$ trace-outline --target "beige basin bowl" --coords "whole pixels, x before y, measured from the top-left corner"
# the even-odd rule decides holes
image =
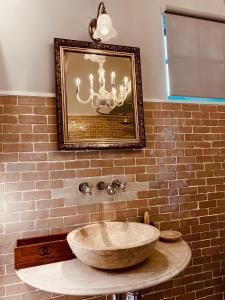
[[[129,267],[137,264],[143,261],[150,256],[155,246],[160,234],[159,230],[152,226],[134,222],[102,222],[98,223],[92,224],[72,231],[67,235],[67,240],[70,247],[76,256],[83,262],[93,267],[104,269],[119,269]]]

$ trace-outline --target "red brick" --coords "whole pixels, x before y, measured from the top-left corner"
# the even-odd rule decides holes
[[[49,173],[47,172],[25,172],[21,174],[21,180],[23,181],[27,181],[44,180],[48,180],[49,178]]]
[[[76,216],[66,217],[64,218],[64,222],[65,226],[80,224],[88,223],[89,221],[89,215],[85,214],[84,215],[80,215]]]
[[[83,214],[95,212],[100,212],[102,209],[102,205],[101,203],[97,203],[95,204],[81,205],[77,207],[77,210],[78,214]]]
[[[19,156],[19,160],[22,161],[46,161],[47,159],[47,153],[20,153]]]
[[[4,107],[4,112],[5,114],[9,114],[12,115],[10,114],[20,115],[31,114],[32,112],[32,106],[18,106],[8,105]]]
[[[136,177],[136,181],[139,182],[152,181],[156,180],[156,175],[154,174],[137,174]]]
[[[24,142],[48,142],[49,138],[48,134],[22,134],[21,137],[21,141]]]
[[[124,168],[120,167],[113,167],[111,168],[102,168],[102,174],[103,176],[108,175],[120,175],[124,174]]]
[[[15,142],[19,142],[20,138],[19,134],[12,134],[0,133],[0,142],[7,142],[5,143],[9,142],[13,142],[11,143]]]
[[[33,113],[37,115],[44,115],[42,116],[50,115],[54,115],[56,114],[56,110],[55,106],[49,107],[41,106],[37,106],[33,108]]]
[[[137,209],[126,209],[128,210],[115,211],[115,218],[118,219],[123,219],[132,217],[136,217],[137,215]]]
[[[21,124],[47,124],[47,117],[45,116],[28,115],[19,115],[18,118],[18,122]]]
[[[5,96],[1,95],[0,98],[0,105],[7,105],[5,106],[12,105],[17,105],[17,96]]]
[[[117,166],[128,166],[135,165],[135,159],[129,158],[125,158],[127,159],[115,159],[114,161],[114,165]]]
[[[109,211],[126,209],[127,205],[126,207],[126,202],[124,201],[118,201],[114,202],[107,202],[103,203],[103,211]]]
[[[34,221],[25,221],[21,222],[9,223],[5,224],[5,232],[8,233],[18,232],[28,230],[33,230],[34,228]]]
[[[90,218],[90,222],[94,222],[105,221],[113,220],[114,218],[114,212],[110,211],[103,211],[105,212],[101,212],[91,213]]]
[[[47,162],[49,163],[43,162],[38,162],[36,163],[37,169],[37,171],[42,171],[59,170],[64,170],[64,162]]]
[[[50,173],[50,177],[51,181],[53,179],[59,179],[72,178],[76,177],[76,171],[74,170],[70,170],[62,171],[64,170],[60,170],[56,171],[51,171]]]
[[[5,191],[7,192],[20,191],[33,190],[35,186],[34,183],[35,182],[17,182],[13,183],[7,183],[5,186]]]
[[[20,162],[11,162],[13,163],[9,162],[11,163],[7,163],[6,170],[8,172],[19,171],[17,172],[30,171],[34,171],[35,169],[35,163],[28,162],[24,163]]]
[[[1,118],[1,124],[16,124],[17,122],[17,118],[16,116],[8,115],[2,115]]]
[[[56,217],[54,218],[44,219],[36,220],[35,225],[36,229],[55,228],[56,227],[62,228],[63,224],[63,218],[61,217]]]
[[[61,180],[55,180],[53,181],[37,181],[36,184],[36,189],[41,190],[54,189],[58,188],[62,188],[63,186],[63,181]]]
[[[27,191],[23,192],[23,201],[39,200],[42,199],[50,199],[51,197],[51,192],[49,191],[28,191],[26,192]]]
[[[36,97],[24,96],[20,96],[22,97],[18,97],[18,104],[21,105],[45,105],[46,101],[46,98],[42,97]]]
[[[99,151],[84,151],[82,152],[76,152],[76,158],[79,159],[98,159],[99,157]]]
[[[146,198],[153,198],[158,196],[158,191],[156,190],[157,191],[153,190],[149,190],[151,191],[142,191],[138,192],[138,197],[139,199]]]
[[[44,124],[46,125],[33,125],[33,133],[55,133],[56,131],[56,126],[54,125]]]
[[[33,150],[33,145],[31,144],[14,143],[10,144],[12,143],[8,143],[3,145],[3,151],[4,153],[17,152],[32,152]]]
[[[17,125],[12,124],[14,125],[3,125],[3,129],[4,133],[28,133],[32,132],[32,125],[23,125],[15,124]]]
[[[97,169],[81,169],[77,170],[77,176],[78,178],[83,177],[96,177],[101,176],[101,169],[95,168]]]
[[[60,151],[62,152],[53,152],[49,153],[48,158],[51,161],[65,161],[69,160],[73,161],[75,158],[75,153],[73,152],[64,152]]]
[[[47,106],[51,106],[55,107],[56,105],[56,98],[54,97],[50,98],[52,97],[48,97],[47,99],[46,97],[46,104]]]
[[[38,144],[34,144],[34,151],[39,152],[44,152],[44,151],[48,152],[52,151],[56,151],[58,147],[57,143],[38,143],[40,144],[36,143]]]
[[[91,167],[95,168],[96,167],[112,167],[113,165],[113,160],[107,159],[109,160],[91,160]],[[84,160],[83,162],[85,162]]]
[[[125,174],[140,174],[145,173],[145,167],[143,166],[137,166],[135,167],[125,167]]]
[[[62,217],[67,216],[76,215],[77,210],[76,207],[62,207],[58,208],[50,209],[50,217]]]

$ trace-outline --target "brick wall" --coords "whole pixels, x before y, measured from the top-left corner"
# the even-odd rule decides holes
[[[68,117],[68,129],[69,133],[68,136],[69,140],[74,141],[81,139],[100,139],[98,138],[107,139],[120,139],[124,138],[131,139],[135,139],[135,129],[132,115],[128,116],[111,115],[105,116],[101,115],[93,116],[72,116],[72,115]]]
[[[0,98],[0,213],[1,222],[0,227],[0,300],[63,299],[78,299],[78,297],[67,297],[38,291],[21,282],[14,273],[13,258],[13,249],[16,238],[35,236],[67,231],[79,225],[100,220],[141,220],[145,210],[149,210],[152,219],[160,229],[179,229],[192,248],[193,254],[192,262],[184,272],[173,280],[143,292],[145,299],[150,299],[185,300],[198,299],[217,300],[224,299],[225,249],[225,106],[214,105],[197,105],[169,103],[145,103],[145,115],[147,146],[144,150],[132,150],[57,152],[55,106],[55,100],[50,98],[14,97],[1,97]],[[94,189],[92,196],[82,196],[78,191],[78,184],[85,179],[93,184],[97,183],[100,177],[109,182],[116,177],[128,182],[126,193],[119,193],[112,197]]]

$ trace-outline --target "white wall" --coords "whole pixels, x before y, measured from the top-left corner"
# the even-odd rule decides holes
[[[99,1],[95,0],[0,0],[0,90],[3,91],[46,93],[54,93],[54,70],[53,37],[67,38],[77,40],[90,40],[88,33],[88,24],[92,17],[96,16]],[[144,99],[161,99],[165,98],[162,45],[161,24],[161,19],[160,10],[163,5],[168,4],[191,9],[223,15],[225,15],[225,3],[221,0],[105,0],[106,7],[119,34],[119,36],[111,42],[116,44],[136,46],[141,48],[143,87]]]

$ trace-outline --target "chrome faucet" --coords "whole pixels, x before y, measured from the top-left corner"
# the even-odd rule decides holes
[[[125,182],[126,183],[122,183],[120,180],[116,179],[118,180],[113,180],[112,184],[111,184],[114,189],[114,190],[118,190],[119,191],[120,190],[125,191],[126,189],[125,188],[127,183]]]
[[[107,194],[112,195],[116,194],[115,193],[115,190],[113,186],[111,185],[113,184],[107,184],[104,182],[101,181],[97,183],[97,188],[100,190],[106,190],[107,192]]]
[[[116,191],[121,191],[119,190],[125,191],[125,187],[127,183],[123,183],[119,180],[112,180],[114,181],[110,184],[106,184],[106,183],[101,181],[97,183],[97,188],[100,190],[106,190],[109,195],[114,195]]]
[[[79,187],[79,191],[83,194],[88,194],[92,195],[92,190],[93,186],[90,184],[86,182],[81,182],[83,183],[80,183]]]

